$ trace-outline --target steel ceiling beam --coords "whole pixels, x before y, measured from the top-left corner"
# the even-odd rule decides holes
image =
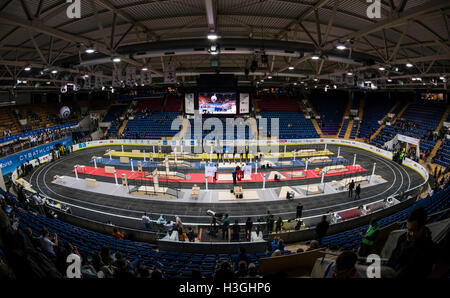
[[[448,0],[431,0],[424,4],[416,6],[401,13],[397,16],[390,16],[384,20],[380,21],[344,36],[343,39],[347,40],[352,39],[358,38],[385,29],[399,26],[419,17],[430,13],[436,10],[449,6]]]
[[[28,30],[32,30],[51,36],[64,40],[72,42],[87,45],[93,45],[97,51],[109,56],[115,56],[120,57],[122,61],[137,66],[142,66],[142,63],[124,56],[119,55],[113,52],[104,45],[98,42],[81,36],[68,33],[64,32],[60,30],[43,25],[43,22],[40,20],[26,21],[28,20],[21,20],[14,16],[4,13],[0,13],[0,23],[7,24],[15,26],[19,26],[23,28]]]
[[[96,2],[115,14],[127,22],[134,25],[135,27],[140,28],[146,33],[148,33],[152,35],[156,40],[160,40],[160,36],[155,33],[146,26],[140,22],[135,20],[130,16],[122,10],[115,7],[107,0],[97,0],[94,2]]]
[[[48,65],[43,64],[34,62],[32,61],[24,61],[0,60],[0,65],[7,66],[11,66],[20,67],[22,68],[28,66],[32,68],[36,68],[43,69],[48,68]],[[64,72],[76,74],[84,74],[89,73],[89,71],[83,70],[79,70],[71,68],[67,68],[55,66],[53,66],[50,68],[60,72]],[[106,75],[102,75],[102,77],[107,78],[111,78],[111,76]]]
[[[278,36],[281,40],[283,38],[287,35],[287,31],[293,27],[293,26],[297,25],[307,18],[313,14],[315,10],[317,10],[327,4],[330,0],[319,0],[319,1],[302,14],[296,18],[296,20],[290,23],[283,31],[278,34]]]
[[[217,29],[216,28],[216,6],[213,0],[205,0],[204,3],[205,3],[206,17],[208,25],[208,29],[213,30]]]

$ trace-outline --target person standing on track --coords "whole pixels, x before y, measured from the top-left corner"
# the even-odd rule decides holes
[[[301,218],[302,216],[303,204],[302,206],[301,202],[299,202],[296,209],[296,218]]]
[[[355,187],[355,184],[353,179],[349,185],[349,197],[352,198],[353,196],[353,191]]]
[[[355,200],[358,199],[360,199],[360,196],[361,188],[359,183],[356,187],[355,192]]]

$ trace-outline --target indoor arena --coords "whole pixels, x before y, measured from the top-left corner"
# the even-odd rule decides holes
[[[283,289],[292,278],[319,279],[350,278],[413,279],[449,279],[450,111],[447,92],[450,64],[450,2],[443,0],[308,0],[177,0],[155,1],[115,0],[2,0],[0,10],[0,279],[155,279],[176,284],[166,292],[215,295],[230,293],[272,294],[278,291],[276,280],[284,280]],[[236,290],[211,286],[224,280],[235,282]],[[201,280],[205,289],[189,283]],[[255,284],[245,283],[246,279],[259,279]]]

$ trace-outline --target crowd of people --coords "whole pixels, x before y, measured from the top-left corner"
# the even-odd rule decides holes
[[[67,260],[75,258],[81,261],[75,264],[78,268],[72,272],[79,272],[81,278],[110,278],[121,279],[140,278],[161,279],[166,277],[163,270],[164,265],[157,261],[150,265],[140,258],[132,259],[127,259],[121,251],[112,252],[108,246],[103,246],[98,252],[87,255],[80,254],[77,247],[66,241],[61,241],[56,233],[49,233],[48,229],[43,227],[40,236],[34,235],[31,228],[21,223],[16,216],[16,212],[34,212],[38,209],[22,209],[22,202],[23,190],[19,190],[18,201],[0,194],[0,278],[63,278],[68,276],[68,266],[72,263]],[[251,263],[244,248],[240,248],[239,254],[234,258],[228,261],[224,261],[217,265],[212,276],[216,280],[223,280],[239,278],[261,278],[254,263]],[[199,269],[192,269],[191,278],[195,280],[204,277]],[[178,216],[175,224],[169,222],[165,224],[175,229],[183,226]],[[113,238],[124,239],[126,235],[114,228]],[[143,219],[148,215],[144,214]]]
[[[76,247],[67,242],[61,242],[55,233],[50,234],[44,227],[39,237],[33,235],[30,228],[25,226],[18,228],[20,223],[15,214],[18,204],[27,212],[39,213],[48,217],[52,216],[42,203],[42,198],[37,194],[27,198],[20,185],[17,189],[17,202],[0,194],[1,208],[0,215],[1,231],[0,248],[2,252],[0,271],[1,277],[24,276],[29,269],[35,274],[43,274],[47,277],[61,278],[65,276],[67,267],[67,256],[74,255],[82,258]],[[448,260],[448,236],[442,244],[438,245],[432,241],[430,231],[425,225],[427,221],[427,213],[421,206],[411,212],[406,223],[406,232],[400,236],[383,272],[389,272],[391,277],[440,277],[444,275],[443,268]],[[164,278],[163,266],[158,264],[148,267],[139,259],[130,260],[124,257],[120,251],[113,252],[105,245],[98,254],[90,255],[80,264],[80,272],[84,278]],[[325,268],[324,278],[358,278],[365,277],[357,267],[358,262],[363,263],[363,258],[374,252],[373,248],[380,233],[380,227],[376,220],[371,220],[365,233],[361,233],[361,244],[359,252],[347,251],[342,252],[335,261]],[[256,266],[248,261],[245,250],[241,249],[239,256],[232,260],[217,265],[213,277],[219,280],[223,279],[260,277]],[[316,237],[310,241],[306,252],[322,248],[322,240],[327,234],[330,225],[325,215],[315,227]],[[180,217],[176,216],[175,222],[165,220],[162,214],[156,223],[167,228],[168,233],[178,232],[180,239],[184,239],[184,228]],[[222,238],[228,237],[228,228],[231,227],[233,241],[238,241],[241,228],[237,221],[232,224],[227,213],[222,223]],[[282,238],[277,236],[269,243],[268,252],[270,256],[282,256],[286,246]],[[282,221],[279,216],[275,221],[275,216],[268,211],[265,219],[267,232],[279,232]],[[439,191],[450,186],[449,175],[434,173],[437,179],[443,175],[433,191]],[[244,226],[246,238],[249,237],[254,226],[251,218],[248,218]],[[145,212],[142,217],[143,225],[150,230],[152,222]],[[37,263],[19,262],[24,255],[17,247],[26,247],[26,261],[32,259]],[[195,241],[196,235],[190,226],[186,233],[188,241]],[[125,234],[115,228],[112,236],[118,239],[126,239]],[[201,272],[195,269],[192,272],[192,279],[202,278]],[[301,217],[303,208],[301,203],[297,205],[296,215]],[[45,267],[46,273],[37,273],[38,269],[29,266],[38,266],[40,271]],[[304,249],[299,249],[296,253],[304,253]],[[262,228],[258,224],[257,231]]]
[[[70,136],[72,129],[70,128],[62,128],[58,129],[46,128],[45,130],[13,141],[7,144],[3,144],[1,147],[1,155],[8,155],[26,149],[35,147],[44,144],[58,140]]]

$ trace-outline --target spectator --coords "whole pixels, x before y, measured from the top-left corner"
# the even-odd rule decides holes
[[[281,232],[281,228],[283,223],[281,216],[280,218],[279,216],[276,222],[276,226],[275,231],[277,233]]]
[[[371,219],[370,223],[365,235],[363,236],[361,232],[360,235],[362,236],[362,240],[361,247],[359,251],[359,256],[362,257],[367,257],[372,251],[373,245],[379,233],[380,228],[376,220],[372,219]]]
[[[101,248],[100,255],[99,253],[100,259],[98,265],[100,265],[102,264],[107,266],[112,264],[114,260],[110,252],[110,250],[108,246],[104,246]]]
[[[319,245],[322,245],[322,240],[323,238],[326,234],[329,227],[329,224],[326,219],[326,215],[323,215],[321,221],[316,227],[316,239],[317,241],[318,239]]]
[[[278,249],[277,249],[272,253],[271,257],[277,256],[281,256],[281,251]]]
[[[302,214],[303,206],[301,202],[299,202],[296,208],[296,218],[301,218],[302,216]]]
[[[246,222],[245,229],[246,239],[249,240],[251,239],[251,234],[253,223],[250,217],[248,217]]]
[[[269,210],[268,209],[266,218],[267,228],[267,233],[270,234],[272,233],[273,229],[274,222],[274,218],[272,214],[271,214]]]
[[[259,275],[258,274],[257,269],[255,264],[254,263],[250,263],[252,264],[249,264],[248,269],[248,273],[247,278],[263,278]]]
[[[233,171],[232,174],[233,184],[236,185],[237,172],[235,171]]]
[[[189,227],[189,229],[187,233],[187,236],[190,242],[195,242],[195,239],[196,237],[193,231],[192,227]]]
[[[112,236],[118,239],[122,240],[126,239],[125,238],[124,234],[123,234],[115,228],[114,228]]]
[[[40,239],[40,244],[41,248],[44,252],[52,257],[56,257],[55,250],[54,252],[54,247],[58,246],[58,240],[57,235],[55,232],[51,240],[49,236],[49,232],[45,227],[42,231],[42,235]]]
[[[146,230],[150,230],[151,228],[151,221],[149,217],[148,218],[147,213],[144,213],[142,217],[142,220],[144,224]]]
[[[434,244],[431,238],[431,232],[428,227],[425,226],[427,219],[427,213],[423,207],[417,207],[412,211],[407,220],[406,227],[406,233],[400,236],[389,260],[387,265],[396,271],[396,277],[403,278],[424,278],[428,276],[432,270],[434,254]]]
[[[223,240],[227,239],[228,241],[229,234],[229,230],[230,220],[227,213],[226,215],[225,213],[225,217],[222,223],[222,238]]]
[[[343,251],[338,257],[335,262],[330,263],[325,269],[324,278],[365,278],[357,271],[355,266],[357,261],[357,257],[355,253],[351,251]]]
[[[225,280],[229,280],[233,279],[234,276],[230,266],[229,262],[225,261],[223,262],[222,262],[218,270],[217,269],[214,275],[214,280],[219,281]]]
[[[175,225],[176,224],[172,221],[170,220],[165,224],[164,225],[167,229],[168,234],[171,235],[172,235]]]
[[[82,266],[81,269],[81,273],[83,278],[98,278],[98,274],[93,264],[93,259],[88,257],[88,263]]]
[[[140,265],[142,266],[139,266],[136,273],[136,277],[141,278],[150,278],[151,275],[151,271],[146,266]]]
[[[240,262],[246,262],[247,265],[250,261],[246,253],[246,249],[244,247],[240,247],[239,250],[239,254],[236,259],[234,264],[236,268]]]
[[[312,240],[309,245],[308,249],[305,251],[309,251],[314,250],[319,248],[319,242],[316,240]]]
[[[247,264],[246,262],[242,261],[238,263],[238,269],[235,273],[235,276],[238,278],[243,278],[247,276],[248,275]]]
[[[34,247],[36,248],[40,246],[40,238],[33,235],[33,233],[30,227],[28,227],[24,230],[31,241]]]
[[[360,196],[361,188],[359,183],[356,187],[355,192],[355,200],[358,199],[360,199]]]
[[[350,182],[348,189],[349,187],[349,197],[352,198],[353,196],[353,191],[355,187],[354,179],[353,181],[352,179],[351,184]]]
[[[240,232],[240,227],[238,221],[239,220],[235,220],[235,222],[232,228],[232,241],[238,242],[240,239],[239,240]]]

